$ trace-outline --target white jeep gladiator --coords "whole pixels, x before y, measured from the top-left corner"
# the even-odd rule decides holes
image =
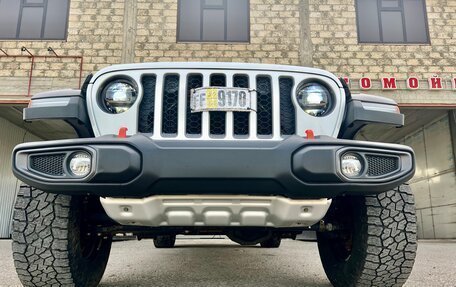
[[[414,175],[415,163],[413,150],[408,146],[353,140],[358,131],[367,124],[386,124],[401,127],[405,120],[394,100],[362,94],[351,94],[344,81],[323,70],[291,66],[233,63],[141,63],[108,67],[87,78],[81,90],[65,90],[41,93],[32,97],[29,107],[24,110],[24,121],[60,119],[70,124],[78,135],[77,139],[36,142],[17,145],[13,153],[13,173],[25,184],[18,195],[13,221],[13,254],[17,273],[24,286],[95,286],[100,282],[108,260],[113,236],[120,233],[133,233],[138,239],[153,238],[156,248],[173,248],[177,235],[221,234],[242,245],[260,245],[265,248],[278,248],[282,238],[292,238],[306,230],[316,231],[319,251],[325,272],[334,286],[395,286],[404,284],[411,271],[417,247],[414,199],[409,186],[404,183]]]

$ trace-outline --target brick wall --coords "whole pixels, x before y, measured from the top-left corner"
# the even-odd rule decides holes
[[[238,62],[294,64],[299,65],[300,28],[299,23],[299,0],[271,0],[267,1],[257,0],[250,0],[250,43],[242,44],[181,43],[176,43],[177,21],[177,0],[154,1],[146,0],[138,0],[137,35],[135,49],[135,62],[164,61],[215,61]]]
[[[26,51],[21,53],[21,47],[26,47],[33,55],[53,55],[47,51],[47,47],[52,47],[58,55],[84,56],[83,75],[90,73],[108,65],[119,63],[122,50],[124,2],[123,0],[71,0],[67,41],[0,41],[0,47],[11,55],[27,55]],[[76,88],[78,84],[79,70],[79,61],[75,59],[59,59],[51,58],[36,58],[33,72],[32,93],[50,89],[63,88]],[[30,69],[30,60],[26,58],[14,58],[0,57],[0,84],[1,88],[0,94],[26,94]]]
[[[68,37],[67,41],[1,41],[0,47],[10,54],[21,54],[20,48],[25,45],[34,55],[51,55],[46,48],[50,46],[60,55],[84,56],[83,75],[109,65],[121,63],[125,39],[133,39],[135,42],[131,57],[125,57],[136,62],[159,61],[229,61],[290,64],[299,65],[300,28],[299,23],[299,0],[273,1],[250,0],[251,39],[249,44],[176,43],[177,19],[177,0],[160,1],[156,0],[118,0],[114,1],[104,0],[71,0]],[[78,84],[79,67],[78,60],[47,58],[36,60],[33,73],[32,94],[44,90],[67,87],[75,88]],[[31,60],[25,58],[12,58],[0,57],[0,85],[5,87],[0,94],[26,94]],[[125,2],[135,3],[134,26],[124,34]]]
[[[234,61],[256,63],[269,63],[298,65],[311,62],[313,66],[329,70],[340,76],[348,76],[355,80],[365,75],[374,79],[386,76],[396,76],[399,81],[398,101],[406,103],[422,102],[454,102],[453,95],[446,92],[406,91],[404,79],[413,74],[423,79],[436,73],[447,80],[456,75],[456,37],[456,2],[452,0],[427,0],[427,8],[432,45],[383,45],[358,44],[354,0],[250,0],[250,43],[239,44],[191,43],[177,43],[177,0],[71,0],[68,37],[67,41],[0,41],[0,47],[10,54],[21,54],[20,48],[25,45],[34,55],[50,55],[46,48],[51,47],[60,55],[84,56],[83,75],[96,71],[103,67],[123,62],[172,61]],[[66,87],[75,88],[78,84],[79,65],[77,60],[48,58],[36,60],[32,85],[32,94],[40,91]],[[27,89],[30,61],[26,58],[10,58],[0,57],[0,95],[26,93]],[[304,11],[310,15],[300,18],[300,13]],[[393,97],[392,92],[380,92],[385,95]],[[351,87],[357,89],[356,81]],[[373,88],[378,91],[378,82]],[[423,80],[423,88],[428,83]]]
[[[340,75],[345,75],[357,80],[363,76],[375,79],[386,76],[393,76],[402,81],[412,74],[424,79],[436,74],[446,79],[456,76],[456,16],[456,0],[426,0],[431,45],[412,45],[358,44],[357,34],[355,0],[310,0],[310,27],[314,53],[313,58],[314,66],[323,68]],[[405,82],[400,86],[405,88]]]

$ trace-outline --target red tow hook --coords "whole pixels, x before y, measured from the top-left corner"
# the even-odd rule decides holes
[[[128,128],[126,127],[121,127],[118,132],[118,138],[127,138],[127,132]]]
[[[314,133],[313,130],[307,130],[305,131],[307,139],[315,139]]]

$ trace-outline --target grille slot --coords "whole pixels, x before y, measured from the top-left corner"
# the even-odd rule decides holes
[[[258,76],[257,79],[257,133],[260,135],[272,135],[272,94],[271,79],[266,76]]]
[[[210,112],[210,134],[213,135],[223,135],[225,134],[226,122],[226,112]],[[218,86],[222,87],[226,86],[226,78],[224,74],[213,74],[210,78],[210,86]]]
[[[143,98],[140,105],[139,114],[138,130],[142,133],[153,133],[154,119],[155,96],[156,82],[156,75],[147,75],[142,78],[143,94]]]
[[[162,125],[162,134],[177,134],[178,122],[178,101],[179,79],[179,75],[169,75],[165,77],[163,95]]]
[[[295,134],[296,129],[295,116],[295,110],[293,105],[292,100],[293,78],[280,78],[279,82],[280,98],[280,119],[281,135],[291,135]]]
[[[245,112],[233,112],[233,131],[235,135],[247,135],[249,132],[249,113]],[[247,75],[235,75],[233,78],[233,86],[236,87],[245,88],[249,88],[249,79]]]
[[[38,155],[30,156],[30,168],[35,171],[45,174],[56,176],[64,176],[64,166],[63,168],[64,162],[65,154],[53,154],[51,155]]]
[[[397,171],[399,168],[399,159],[396,157],[387,156],[373,155],[366,155],[366,157],[368,165],[367,175],[375,177],[376,176],[382,176]]]
[[[203,79],[202,75],[189,75],[187,79],[187,94],[186,117],[186,134],[201,134],[201,130],[202,114],[200,113],[191,113],[190,101],[191,91],[193,89],[198,88],[203,86]]]

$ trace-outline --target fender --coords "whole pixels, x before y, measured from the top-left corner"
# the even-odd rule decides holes
[[[399,107],[394,100],[382,97],[365,94],[351,94],[351,96],[347,98],[345,117],[339,134],[339,138],[346,139],[353,139],[360,129],[369,124],[383,124],[392,125],[396,127],[402,127],[404,124],[404,115],[400,113]]]
[[[38,93],[31,98],[28,108],[25,108],[23,114],[23,120],[28,122],[37,120],[56,119],[64,120],[66,122],[71,125],[78,135],[79,138],[85,138],[94,137],[89,117],[88,118],[85,96],[86,87],[91,77],[90,75],[86,80],[81,90],[71,89],[60,90]]]

